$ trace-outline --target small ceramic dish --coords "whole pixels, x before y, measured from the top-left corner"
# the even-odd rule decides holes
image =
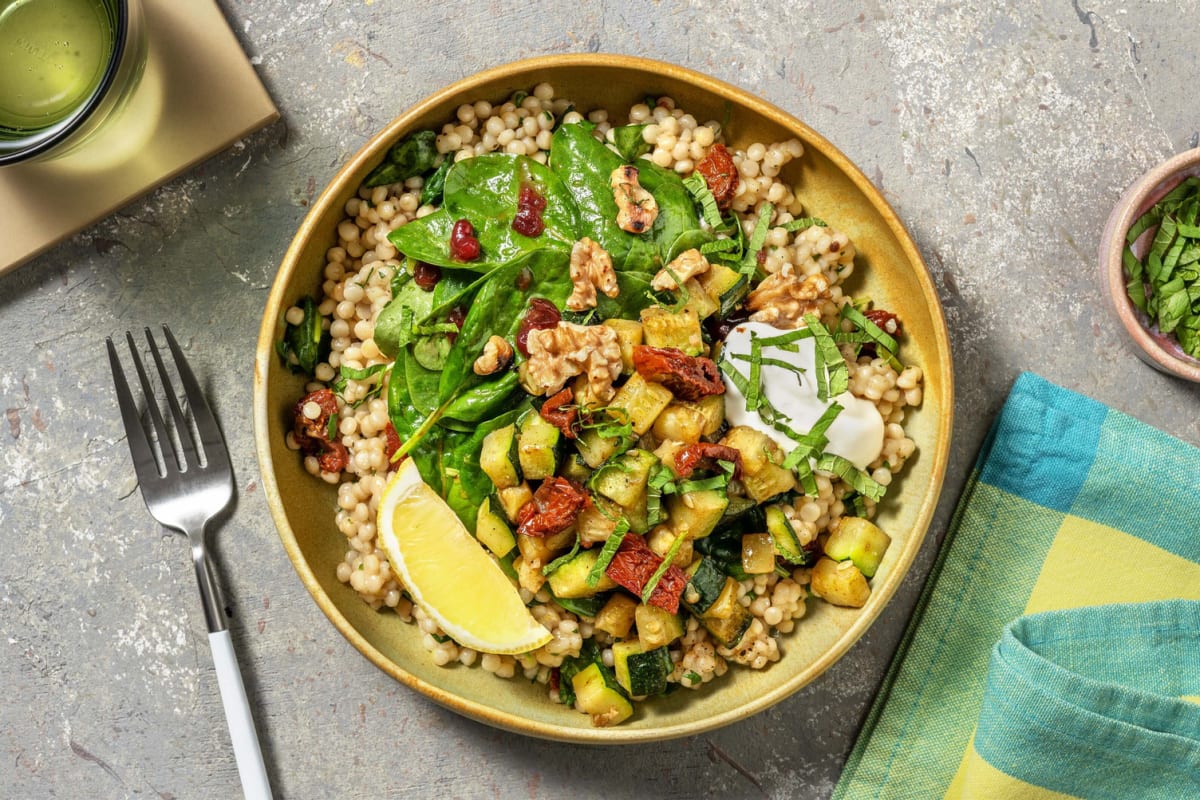
[[[487,70],[434,93],[387,125],[338,171],[313,205],[285,255],[264,312],[256,358],[254,396],[256,439],[264,491],[289,558],[321,609],[354,646],[383,671],[439,703],[482,722],[529,735],[565,741],[606,744],[639,742],[691,735],[746,718],[786,698],[826,670],[861,637],[891,599],[920,548],[938,500],[948,460],[953,411],[953,383],[948,334],[939,300],[925,265],[902,223],[868,179],[839,151],[807,125],[740,89],[680,67],[637,58],[607,55],[569,55],[537,58]],[[640,706],[636,716],[614,728],[594,728],[588,716],[548,700],[546,686],[522,680],[501,681],[481,669],[436,666],[421,643],[421,630],[389,612],[375,612],[335,576],[347,542],[334,523],[335,488],[311,477],[285,442],[296,398],[303,394],[304,380],[281,364],[274,347],[284,330],[287,309],[321,285],[326,250],[335,244],[344,206],[393,143],[408,133],[441,125],[464,102],[485,99],[495,103],[546,81],[564,96],[586,104],[586,108],[627,109],[648,95],[668,95],[702,119],[727,118],[730,147],[799,138],[806,152],[782,173],[798,188],[800,199],[849,234],[858,251],[852,291],[898,314],[905,326],[901,357],[924,370],[924,400],[905,417],[905,430],[919,448],[879,511],[878,523],[893,536],[893,544],[872,583],[871,597],[863,609],[841,608],[814,600],[800,626],[782,642],[783,658],[764,670],[733,669],[702,691],[681,691]]]
[[[1165,373],[1200,383],[1200,361],[1185,354],[1174,337],[1162,334],[1130,300],[1126,286],[1128,280],[1122,257],[1126,244],[1126,235],[1136,221],[1186,178],[1200,175],[1200,148],[1183,152],[1156,166],[1146,173],[1125,192],[1115,206],[1104,229],[1099,250],[1099,261],[1102,289],[1109,299],[1110,305],[1128,338],[1135,347],[1135,354],[1149,365]],[[1134,254],[1142,258],[1149,247],[1157,227],[1152,227],[1137,239],[1133,246]]]

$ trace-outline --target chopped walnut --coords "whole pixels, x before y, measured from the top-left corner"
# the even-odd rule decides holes
[[[746,305],[752,313],[749,320],[768,323],[780,328],[797,328],[806,314],[819,314],[823,301],[829,298],[830,282],[824,274],[819,273],[802,278],[793,273],[773,273],[763,280],[756,289],[749,294]]]
[[[529,359],[522,363],[519,369],[520,382],[528,393],[535,396],[554,394],[562,389],[568,379],[577,375],[586,375],[589,393],[601,402],[607,402],[614,394],[613,383],[621,373],[622,365],[620,343],[615,329],[604,325],[584,326],[560,321],[556,327],[530,331],[527,341]]]
[[[672,291],[678,289],[680,282],[685,283],[690,279],[708,271],[711,265],[702,253],[697,249],[693,248],[682,253],[656,274],[651,283],[652,289],[659,291]]]
[[[574,286],[573,292],[566,302],[566,308],[575,311],[582,311],[588,308],[595,308],[597,304],[597,288],[610,298],[616,298],[620,292],[610,255],[598,243],[587,237],[583,237],[573,245],[570,260],[570,277]]]
[[[513,348],[502,337],[493,335],[486,342],[483,353],[476,359],[473,365],[473,370],[475,374],[482,376],[490,375],[507,367],[513,359]]]
[[[617,224],[623,230],[637,235],[649,231],[658,216],[658,205],[653,195],[639,184],[637,168],[631,165],[623,165],[612,172],[610,179],[610,183],[618,209]]]

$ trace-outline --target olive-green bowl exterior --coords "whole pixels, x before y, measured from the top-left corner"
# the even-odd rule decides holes
[[[638,58],[606,55],[565,55],[530,59],[484,71],[439,91],[396,118],[344,165],[312,206],[283,259],[264,312],[256,354],[254,398],[255,437],[264,490],[284,546],[306,588],[339,631],[374,664],[399,681],[451,709],[485,723],[532,736],[583,743],[630,743],[691,735],[744,719],[786,698],[828,669],[867,629],[893,595],[919,549],[938,500],[948,457],[952,423],[953,391],[949,341],[941,306],[924,263],[900,220],[863,174],[821,135],[774,106],[721,81],[672,65]],[[924,369],[924,404],[906,417],[905,428],[919,449],[890,491],[877,521],[894,539],[873,584],[872,597],[862,610],[837,608],[814,598],[796,630],[782,639],[783,659],[761,671],[736,667],[704,688],[640,703],[631,719],[614,728],[593,728],[587,716],[548,701],[546,687],[521,680],[502,681],[478,668],[435,666],[421,644],[419,630],[389,612],[375,612],[336,578],[335,569],[346,551],[346,541],[334,524],[335,489],[307,475],[297,454],[285,446],[291,406],[303,392],[303,381],[281,365],[273,347],[285,328],[284,312],[301,297],[319,292],[326,249],[336,244],[336,228],[346,202],[393,142],[410,132],[443,125],[463,102],[484,99],[498,103],[545,80],[585,111],[603,107],[621,115],[647,95],[668,95],[700,120],[729,118],[725,138],[735,147],[800,138],[807,152],[783,170],[807,208],[850,236],[859,251],[848,289],[898,314],[904,325],[902,359]]]

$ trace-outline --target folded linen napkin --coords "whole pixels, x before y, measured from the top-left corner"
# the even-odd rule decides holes
[[[1200,451],[1106,406],[1027,373],[1020,376],[986,440],[911,621],[834,794],[835,800],[870,798],[1200,798],[1200,606],[1200,548]]]

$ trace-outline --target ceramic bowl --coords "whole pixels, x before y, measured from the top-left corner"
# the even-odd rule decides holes
[[[1123,194],[1111,213],[1103,232],[1099,252],[1099,261],[1102,290],[1109,299],[1109,304],[1138,357],[1151,366],[1165,373],[1200,383],[1200,361],[1185,354],[1174,337],[1162,334],[1130,300],[1126,289],[1127,277],[1121,259],[1126,245],[1126,234],[1138,219],[1181,182],[1190,176],[1200,176],[1200,148],[1186,151],[1158,165],[1146,173]],[[1133,245],[1135,255],[1143,258],[1153,239],[1156,227],[1145,232]]]
[[[254,406],[256,441],[264,489],[284,546],[305,586],[332,623],[365,657],[395,679],[458,712],[489,724],[537,737],[588,743],[638,742],[695,734],[745,718],[786,698],[826,670],[860,638],[893,596],[920,546],[938,499],[948,458],[953,404],[950,350],[942,311],[928,272],[903,225],[869,180],[821,135],[779,109],[733,86],[676,66],[630,57],[595,55],[569,55],[530,59],[482,72],[432,94],[387,125],[340,169],[313,205],[285,255],[265,309],[256,356]],[[838,608],[815,599],[795,632],[782,639],[783,659],[760,672],[735,666],[700,691],[682,691],[641,704],[631,720],[611,728],[593,728],[587,716],[548,700],[546,687],[521,680],[502,681],[478,668],[437,668],[421,645],[418,629],[388,612],[375,612],[334,575],[347,544],[333,522],[334,488],[312,478],[285,443],[292,405],[303,392],[303,381],[281,365],[273,347],[285,328],[284,313],[298,299],[319,290],[326,250],[337,242],[335,230],[346,202],[393,143],[409,132],[443,125],[462,102],[482,99],[498,103],[545,80],[584,111],[604,107],[620,114],[648,95],[669,95],[701,120],[728,118],[727,136],[733,147],[800,138],[807,153],[787,167],[783,176],[798,187],[804,205],[850,236],[859,253],[849,289],[898,314],[904,324],[903,359],[924,369],[924,403],[904,421],[919,450],[890,491],[878,521],[895,539],[876,577],[870,601],[860,610]]]

